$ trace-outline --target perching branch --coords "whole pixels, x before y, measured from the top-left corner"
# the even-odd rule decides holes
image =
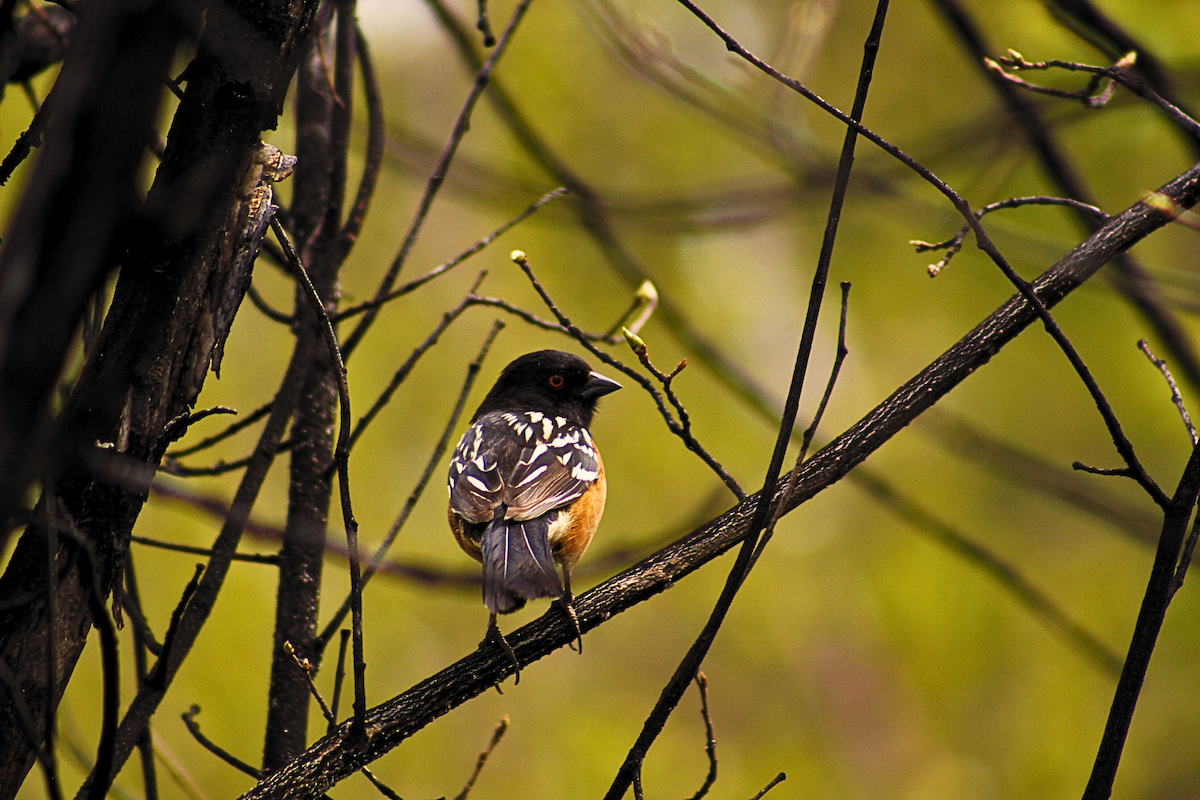
[[[492,687],[512,668],[505,655],[480,649],[402,694],[368,711],[366,741],[353,750],[347,747],[348,727],[344,724],[308,749],[304,754],[243,796],[248,799],[284,796],[302,798],[315,797],[362,765],[375,760],[436,718]],[[1017,294],[871,412],[802,465],[793,495],[778,498],[786,514],[847,474],[853,468],[981,366],[1039,317],[1023,296]],[[738,543],[749,531],[751,514],[758,501],[754,496],[672,545],[575,599],[581,630],[588,631],[657,594]],[[1164,219],[1140,202],[1117,216],[1031,284],[1044,305],[1051,308],[1081,285],[1114,256],[1167,223]],[[521,664],[528,664],[575,640],[575,631],[561,614],[550,613],[506,636]],[[1189,209],[1200,200],[1200,169],[1198,165],[1161,189]]]

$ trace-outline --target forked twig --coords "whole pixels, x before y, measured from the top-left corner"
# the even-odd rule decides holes
[[[448,261],[431,270],[424,275],[372,300],[343,310],[336,315],[336,321],[341,321],[366,312],[376,310],[387,303],[408,294],[432,280],[448,272],[489,245],[500,236],[530,216],[547,203],[562,196],[568,191],[564,188],[558,188],[544,195],[520,213]]]
[[[517,250],[512,253],[511,258],[522,269],[541,298],[567,332],[601,361],[619,370],[639,384],[653,399],[671,432],[675,434],[715,472],[730,490],[740,499],[744,499],[746,495],[737,482],[727,471],[671,413],[667,407],[662,395],[648,379],[600,349],[576,326],[561,311],[535,276],[524,252]]]
[[[404,240],[376,292],[374,300],[379,300],[390,292],[399,273],[414,245],[431,206],[444,181],[447,171],[461,141],[468,130],[474,106],[488,84],[493,69],[504,52],[527,10],[531,0],[520,0],[498,42],[476,75],[475,80],[457,118],[445,148],[429,177],[423,194]],[[346,358],[351,354],[365,335],[378,313],[378,307],[367,310],[357,326],[346,339],[343,347]]]
[[[987,66],[1005,79],[1032,91],[1062,97],[1081,100],[1087,106],[1102,106],[1111,96],[1113,83],[1119,83],[1160,109],[1177,124],[1193,136],[1200,136],[1200,123],[1162,97],[1139,78],[1127,71],[1136,58],[1136,53],[1128,53],[1110,67],[1102,67],[1067,61],[1055,60],[1028,62],[1017,51],[1009,50],[1009,56],[996,61],[984,60]],[[1003,70],[1002,65],[1018,70],[1039,70],[1060,69],[1090,73],[1092,77],[1084,90],[1077,92],[1065,92],[1029,83]],[[1096,95],[1099,84],[1105,77],[1112,81],[1103,93]]]
[[[997,210],[1013,208],[1029,205],[1040,205],[1065,206],[1087,214],[1102,222],[1107,221],[1108,215],[1097,207],[1068,198],[1044,196],[1029,196],[1008,199],[987,205],[974,212],[977,219]],[[927,271],[930,276],[935,278],[961,248],[967,235],[971,230],[970,225],[964,225],[954,236],[941,242],[931,243],[919,240],[912,240],[908,243],[914,246],[916,252],[920,253],[944,249],[947,253],[936,263],[928,266]]]

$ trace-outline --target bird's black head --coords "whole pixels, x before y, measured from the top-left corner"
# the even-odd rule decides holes
[[[620,384],[594,372],[582,358],[562,351],[544,350],[523,355],[506,366],[475,414],[472,421],[487,413],[502,411],[537,411],[550,415],[561,416],[583,427],[590,425],[599,398],[620,388]]]

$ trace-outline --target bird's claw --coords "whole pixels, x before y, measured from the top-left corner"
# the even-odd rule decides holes
[[[569,648],[582,655],[582,633],[577,614],[573,605],[573,597],[569,594],[565,594],[555,601],[555,602],[565,613],[575,632],[576,636],[574,643],[568,643]]]
[[[499,629],[494,614],[489,621],[488,628],[484,638],[479,645],[482,647],[490,643],[497,645],[508,657],[514,669],[514,685],[519,684],[521,671],[519,662],[513,649]]]

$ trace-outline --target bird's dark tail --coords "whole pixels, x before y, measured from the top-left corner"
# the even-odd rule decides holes
[[[546,516],[527,521],[504,520],[502,507],[487,527],[481,539],[483,570],[483,599],[489,610],[498,613],[508,613],[520,609],[528,599],[562,596],[564,589],[561,578],[554,564],[548,539],[548,529],[552,520]]]

